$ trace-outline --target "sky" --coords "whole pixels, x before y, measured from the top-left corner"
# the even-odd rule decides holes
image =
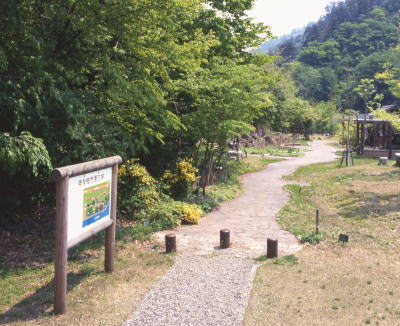
[[[316,21],[325,13],[325,8],[328,3],[332,2],[332,0],[255,0],[254,8],[248,12],[249,17],[254,17],[256,22],[262,22],[271,27],[272,32],[274,36],[279,36],[290,33],[294,29],[299,27],[306,26],[309,22]]]

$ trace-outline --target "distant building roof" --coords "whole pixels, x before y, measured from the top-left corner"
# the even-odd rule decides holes
[[[358,114],[356,118],[352,120],[358,121],[375,122],[383,122],[387,120],[376,119],[373,113],[371,112],[366,114],[362,113]],[[379,108],[380,111],[391,112],[393,112],[400,108],[399,107],[399,106],[395,104],[390,104],[392,105],[386,105]]]
[[[398,108],[397,105],[393,104],[389,105],[382,106],[380,109],[379,107],[379,110],[384,111],[385,111],[389,112],[397,109]]]

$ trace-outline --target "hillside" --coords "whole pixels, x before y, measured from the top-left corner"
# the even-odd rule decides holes
[[[299,88],[298,94],[305,99],[312,102],[327,101],[333,101],[342,107],[360,109],[364,107],[366,99],[355,91],[363,79],[374,79],[376,74],[384,72],[388,67],[397,68],[400,63],[400,53],[394,49],[400,42],[400,2],[396,0],[348,0],[336,3],[332,3],[328,8],[325,15],[317,22],[308,26],[302,35],[298,35],[294,38],[287,38],[278,44],[278,49],[274,51],[283,57],[283,62],[291,62],[288,68],[293,74]],[[382,94],[381,104],[396,102],[396,98],[390,91],[390,85],[381,81],[374,81],[376,92]]]

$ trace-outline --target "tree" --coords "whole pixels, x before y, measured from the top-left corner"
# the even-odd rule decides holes
[[[209,67],[199,69],[187,75],[186,79],[177,82],[179,87],[175,96],[179,107],[185,106],[185,111],[182,115],[182,120],[187,129],[183,137],[200,146],[204,149],[202,158],[195,154],[196,161],[200,161],[201,184],[204,187],[215,164],[221,162],[226,152],[226,145],[229,140],[249,132],[254,129],[252,124],[262,113],[264,108],[270,105],[269,95],[265,90],[271,82],[267,72],[254,64],[237,65],[234,61],[230,60],[215,59]]]

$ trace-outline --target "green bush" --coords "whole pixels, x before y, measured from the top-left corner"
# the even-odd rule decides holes
[[[146,168],[137,163],[133,160],[129,160],[119,168],[119,188],[118,205],[119,211],[123,217],[129,219],[137,221],[141,223],[147,221],[154,232],[155,231],[171,228],[181,224],[182,222],[191,223],[199,223],[203,211],[196,205],[174,200],[167,195],[161,193],[162,185],[155,180],[147,171]],[[192,182],[195,177],[193,167],[188,163],[184,161],[180,163],[179,176],[173,176],[177,182],[171,184],[177,184],[181,181],[187,183]],[[171,179],[173,175],[170,173]]]
[[[161,180],[165,183],[170,194],[174,199],[182,200],[187,198],[191,192],[193,183],[197,180],[196,174],[198,170],[187,160],[184,160],[177,163],[175,169],[171,170],[165,170]]]
[[[118,172],[119,180],[118,186],[119,190],[118,201],[118,209],[120,214],[125,218],[136,220],[143,220],[147,217],[149,209],[158,205],[161,199],[156,180],[147,172],[146,168],[137,163],[133,160],[129,160],[125,164],[121,165]]]
[[[164,229],[172,228],[181,224],[182,213],[181,212],[181,202],[170,200],[161,201],[155,206],[150,208],[147,212],[146,218],[149,222],[154,231],[158,231]]]
[[[302,236],[301,235],[300,241],[301,243],[305,243],[316,244],[320,243],[321,239],[322,239],[320,234],[314,233],[316,232],[310,232],[312,233],[308,233]]]
[[[33,137],[29,132],[23,132],[18,136],[12,136],[7,133],[0,134],[0,205],[2,208],[2,213],[0,217],[0,225],[9,225],[17,222],[26,214],[32,211],[34,206],[43,202],[49,195],[49,186],[48,177],[52,167],[51,161],[46,148],[41,139]]]

